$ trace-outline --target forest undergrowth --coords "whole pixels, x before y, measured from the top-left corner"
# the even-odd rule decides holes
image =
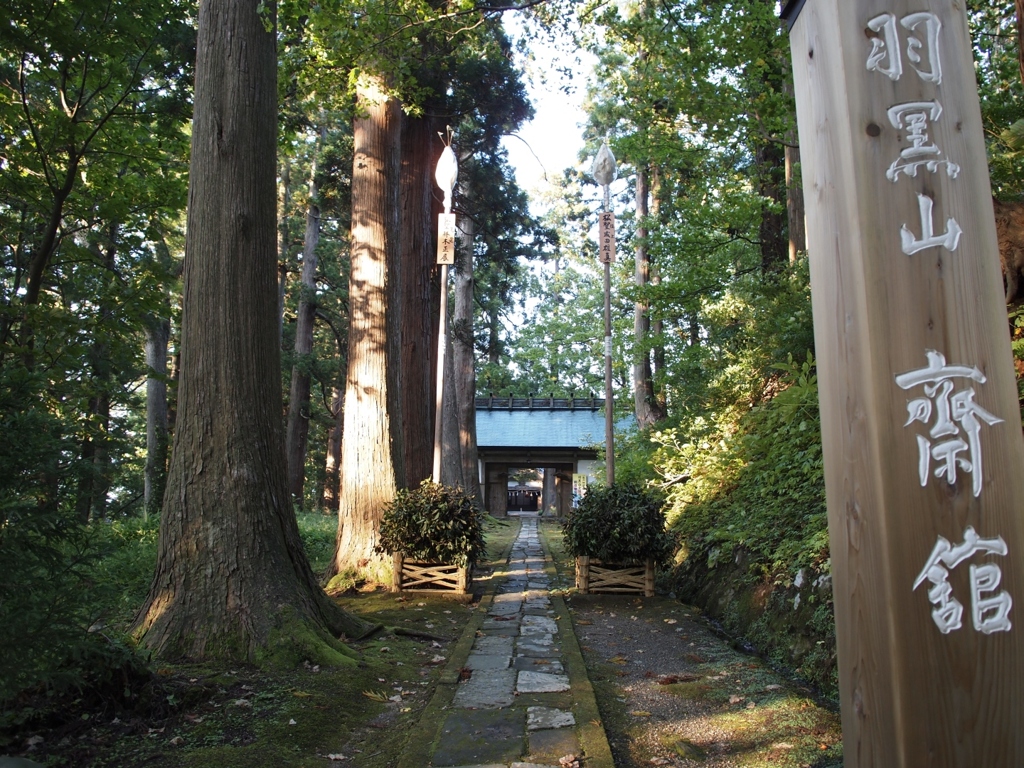
[[[446,661],[450,641],[459,637],[473,607],[441,597],[393,595],[380,585],[364,584],[353,578],[333,594],[344,608],[383,628],[363,641],[348,641],[359,662],[334,669],[306,662],[292,669],[260,669],[242,664],[173,664],[151,659],[132,647],[124,632],[145,596],[156,557],[157,525],[136,520],[106,524],[79,567],[69,570],[60,588],[86,598],[74,614],[57,617],[67,635],[60,640],[39,635],[40,629],[4,619],[5,669],[18,662],[35,672],[32,684],[13,691],[14,677],[4,671],[4,696],[0,701],[0,754],[23,756],[47,766],[101,767],[166,766],[227,768],[269,764],[299,768],[337,764],[383,768],[394,764],[402,749],[406,730],[419,716]],[[313,567],[322,570],[333,553],[336,517],[313,512],[299,514],[300,531]],[[488,537],[496,552],[504,552],[510,526],[491,523]]]

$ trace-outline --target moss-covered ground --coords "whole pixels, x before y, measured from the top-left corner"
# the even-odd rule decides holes
[[[431,696],[450,650],[475,608],[447,597],[412,593],[397,596],[378,585],[354,586],[336,599],[345,608],[384,628],[364,641],[347,643],[357,663],[329,666],[306,661],[281,672],[243,666],[153,664],[153,674],[139,689],[134,708],[113,708],[86,695],[46,703],[46,715],[0,733],[0,755],[22,755],[49,766],[73,766],[77,768],[244,768],[270,766],[277,768],[321,768],[325,766],[384,768],[396,765],[411,727]],[[491,521],[486,528],[490,554],[497,558],[507,551],[518,525]],[[310,536],[308,525],[318,526],[333,539],[333,521],[307,521],[303,532],[315,568],[322,565],[323,536]],[[483,562],[478,570],[486,576],[492,564]],[[45,708],[36,702],[36,715]]]

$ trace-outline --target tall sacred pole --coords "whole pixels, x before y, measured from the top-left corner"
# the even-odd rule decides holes
[[[806,209],[830,536],[846,768],[1007,768],[1024,765],[1024,622],[1014,602],[1024,600],[1024,449],[970,40],[963,0],[790,0],[782,12],[790,27]]]
[[[435,180],[444,195],[443,203],[444,211],[439,216],[437,255],[437,262],[441,267],[440,317],[438,339],[432,481],[440,484],[442,455],[444,372],[447,337],[448,273],[450,265],[454,264],[456,228],[456,216],[451,212],[454,186],[457,178],[458,168],[457,160],[451,146],[452,132],[449,127],[446,144],[435,168]]]
[[[609,487],[613,485],[615,476],[614,459],[614,406],[612,384],[612,354],[613,350],[610,296],[611,290],[611,265],[615,260],[615,220],[610,201],[610,185],[615,179],[617,174],[615,158],[605,141],[595,157],[592,169],[592,176],[603,189],[603,205],[599,220],[599,259],[603,263],[604,281],[604,328],[605,400],[606,483]]]

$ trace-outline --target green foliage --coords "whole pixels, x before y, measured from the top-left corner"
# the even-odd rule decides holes
[[[813,371],[813,360],[809,353],[805,362],[779,365],[784,374],[778,395],[743,414],[720,414],[716,420],[695,419],[687,428],[672,429],[654,435],[659,448],[654,462],[670,487],[668,498],[669,518],[689,558],[702,558],[710,569],[744,551],[752,578],[775,573],[792,573],[804,565],[827,571],[828,543],[816,376]]]
[[[302,539],[305,551],[314,573],[324,572],[333,558],[338,526],[337,515],[318,512],[297,512],[297,521],[300,535]]]
[[[425,479],[418,488],[399,491],[395,498],[384,511],[380,525],[379,542],[375,550],[381,553],[401,553],[407,558],[422,561],[457,565],[464,567],[478,560],[486,554],[483,532],[483,515],[471,498],[461,488],[443,485]]]
[[[590,488],[577,507],[571,511],[563,525],[566,552],[573,556],[591,556],[608,563],[633,563],[652,558],[657,562],[666,562],[673,549],[673,540],[666,531],[663,500],[658,493],[638,483],[624,482],[608,487]]]
[[[134,683],[147,678],[147,663],[127,640],[122,630],[146,592],[155,557],[156,526],[85,524],[65,512],[23,508],[8,513],[0,531],[0,648],[0,725],[40,715],[39,706],[17,707],[16,699],[27,694],[44,694],[47,700],[64,694],[125,704],[134,696]]]

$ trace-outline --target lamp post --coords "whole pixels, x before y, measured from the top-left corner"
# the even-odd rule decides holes
[[[435,171],[435,181],[444,194],[444,212],[439,215],[437,262],[441,267],[441,288],[436,380],[436,390],[432,481],[440,484],[441,474],[444,369],[447,337],[448,267],[454,263],[455,241],[455,215],[451,213],[453,191],[458,171],[458,163],[450,144],[452,132],[449,128],[448,141],[438,161]]]
[[[604,267],[604,327],[605,397],[606,482],[609,487],[614,484],[614,412],[612,386],[612,337],[610,295],[610,269],[615,257],[615,223],[614,214],[611,209],[609,185],[616,179],[616,160],[605,141],[596,155],[592,169],[592,176],[603,189],[603,204],[599,225],[599,255]]]

